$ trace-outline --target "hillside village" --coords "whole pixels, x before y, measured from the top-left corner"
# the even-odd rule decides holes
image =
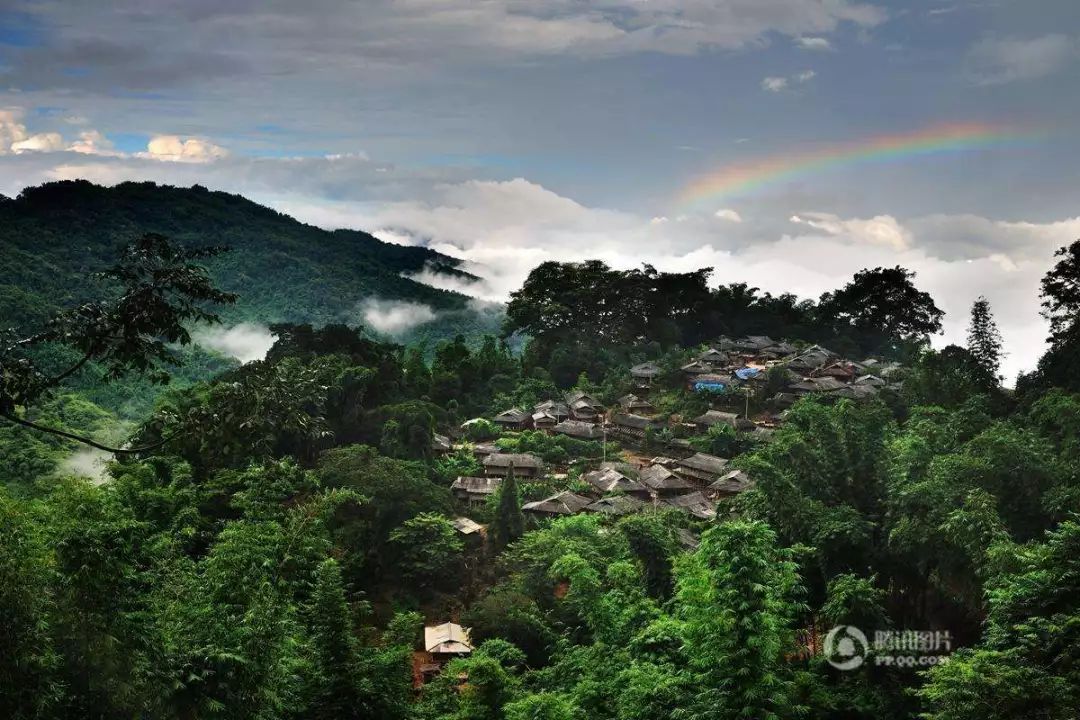
[[[503,479],[510,473],[554,491],[524,504],[521,510],[536,518],[592,512],[618,516],[654,508],[674,508],[702,521],[716,518],[718,501],[739,494],[754,482],[744,471],[729,466],[732,459],[696,450],[694,439],[723,432],[749,443],[765,442],[784,420],[786,411],[800,396],[817,395],[829,400],[873,398],[884,388],[899,389],[898,364],[869,358],[853,362],[820,345],[800,346],[757,335],[734,339],[723,337],[673,372],[652,361],[630,367],[628,383],[632,390],[608,406],[590,392],[575,390],[560,398],[547,398],[531,408],[509,407],[489,419],[505,439],[533,431],[601,445],[601,457],[571,457],[568,462],[547,465],[537,454],[505,452],[505,442],[455,442],[444,436],[436,436],[435,452],[470,451],[484,468],[481,476],[457,476],[451,489],[466,511],[481,507],[496,495]],[[709,409],[689,417],[659,411],[651,398],[674,388],[703,398]],[[462,433],[486,420],[479,418],[463,422]]]

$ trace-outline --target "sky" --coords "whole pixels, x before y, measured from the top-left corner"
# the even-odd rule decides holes
[[[600,258],[615,266],[686,270],[711,265],[715,283],[737,282],[812,298],[844,284],[861,267],[904,265],[946,312],[945,331],[933,343],[963,342],[970,304],[981,294],[989,299],[1006,342],[1006,378],[1032,367],[1043,349],[1046,327],[1039,316],[1038,284],[1058,248],[1080,237],[1080,127],[1080,4],[1072,0],[345,0],[114,0],[107,4],[49,0],[0,0],[0,192],[13,197],[25,186],[79,177],[101,183],[144,180],[233,191],[320,226],[361,228],[392,242],[425,245],[463,259],[485,282],[461,288],[430,272],[418,279],[488,299],[504,299],[540,261]],[[371,316],[394,323],[393,309],[372,307]]]

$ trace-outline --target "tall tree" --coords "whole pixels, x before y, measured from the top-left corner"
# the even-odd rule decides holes
[[[972,305],[971,314],[967,337],[967,349],[971,354],[990,374],[1000,379],[1000,365],[1002,353],[1002,338],[992,314],[989,302],[984,296],[979,296]]]
[[[503,480],[499,493],[496,514],[493,525],[493,532],[495,541],[498,547],[504,547],[524,534],[524,519],[521,509],[520,495],[515,473],[511,465],[507,477]]]
[[[1062,247],[1055,253],[1055,257],[1060,258],[1055,267],[1044,276],[1041,285],[1043,316],[1050,322],[1051,342],[1056,342],[1070,334],[1076,327],[1080,318],[1080,239],[1066,247]]]
[[[679,568],[676,602],[684,624],[685,646],[691,667],[698,676],[698,691],[688,716],[698,720],[775,719],[782,714],[793,714],[784,653],[789,651],[792,635],[789,629],[796,609],[791,597],[798,583],[794,563],[778,548],[776,535],[765,523],[737,521],[715,526],[703,533],[698,551],[685,559]]]
[[[916,273],[896,265],[892,268],[863,269],[855,274],[852,281],[839,290],[823,294],[819,303],[818,311],[823,321],[833,321],[840,331],[855,331],[862,335],[861,342],[863,351],[883,350],[891,345],[910,344],[921,345],[926,343],[930,335],[940,332],[943,311],[938,308],[929,294],[916,288],[912,281]]]

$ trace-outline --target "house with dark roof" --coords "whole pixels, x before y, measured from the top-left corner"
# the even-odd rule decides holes
[[[643,439],[648,429],[659,427],[659,423],[649,418],[627,413],[614,413],[612,416],[612,426],[614,431],[624,436],[636,439]]]
[[[662,369],[656,364],[651,362],[644,362],[630,368],[630,374],[635,388],[644,389],[650,387],[653,381],[662,373]]]
[[[522,506],[522,511],[542,515],[551,516],[572,515],[580,512],[594,501],[590,499],[568,491],[564,491],[543,499],[527,503]]]
[[[451,440],[446,436],[437,433],[433,433],[431,448],[433,453],[438,454],[445,454],[451,452],[452,448]]]
[[[582,440],[594,440],[603,438],[603,430],[598,424],[574,420],[564,420],[553,427],[551,432]]]
[[[500,453],[492,453],[483,459],[484,474],[488,476],[506,477],[512,469],[516,477],[530,478],[540,476],[543,465],[542,461],[536,456],[528,453]]]
[[[697,486],[676,474],[661,464],[647,466],[639,474],[638,481],[656,494],[661,496],[686,492],[694,490]]]
[[[603,415],[605,408],[600,402],[587,393],[580,391],[575,391],[568,394],[566,400],[569,411],[570,417],[576,420],[588,422],[595,422]]]
[[[534,412],[544,411],[554,416],[559,421],[569,418],[569,408],[565,402],[547,399],[534,406]]]
[[[600,495],[617,492],[648,496],[650,490],[644,485],[627,474],[612,467],[608,467],[589,472],[582,475],[582,479],[594,487]]]
[[[531,413],[516,407],[514,407],[503,411],[493,418],[493,422],[506,429],[515,430],[528,428],[531,422]]]
[[[710,428],[717,425],[726,425],[736,430],[745,431],[752,430],[755,426],[753,422],[741,414],[716,410],[710,410],[693,420],[699,431],[704,432]]]
[[[547,410],[537,410],[532,415],[532,425],[533,429],[551,431],[559,422],[558,418]]]
[[[710,364],[697,360],[695,360],[683,366],[679,369],[688,376],[694,376],[713,372],[713,368]]]
[[[650,415],[655,413],[655,407],[647,400],[639,397],[633,394],[628,394],[618,399],[618,403],[622,410],[627,413],[641,415]]]
[[[679,461],[675,469],[675,473],[685,480],[691,483],[696,487],[704,487],[718,479],[723,473],[729,460],[704,453],[697,453]]]
[[[717,513],[715,504],[701,492],[688,493],[666,497],[662,502],[683,511],[699,519],[706,520],[711,520],[715,518]]]
[[[715,348],[709,348],[698,357],[697,361],[712,367],[723,367],[729,364],[731,361],[729,354]]]
[[[454,497],[460,501],[472,505],[483,505],[488,497],[496,493],[501,485],[502,478],[495,477],[458,476],[451,485],[451,491]]]
[[[738,494],[748,489],[753,486],[753,482],[745,471],[736,469],[725,473],[707,487],[706,494],[710,497],[714,499],[722,497],[730,497]]]
[[[651,506],[647,502],[630,495],[615,495],[598,500],[583,508],[587,512],[595,512],[611,516],[621,516],[639,512]]]

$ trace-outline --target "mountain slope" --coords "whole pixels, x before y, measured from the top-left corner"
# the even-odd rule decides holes
[[[183,188],[145,183],[124,183],[109,188],[82,181],[63,181],[25,189],[17,198],[0,200],[0,317],[4,326],[38,324],[55,308],[76,303],[101,293],[89,274],[108,266],[127,243],[142,233],[157,232],[191,245],[227,245],[232,251],[207,262],[218,285],[241,296],[236,305],[223,311],[226,322],[362,322],[358,306],[367,298],[418,303],[470,325],[467,298],[402,277],[428,266],[467,279],[474,277],[455,269],[458,261],[425,248],[391,245],[361,231],[319,229],[238,196],[199,187]]]

